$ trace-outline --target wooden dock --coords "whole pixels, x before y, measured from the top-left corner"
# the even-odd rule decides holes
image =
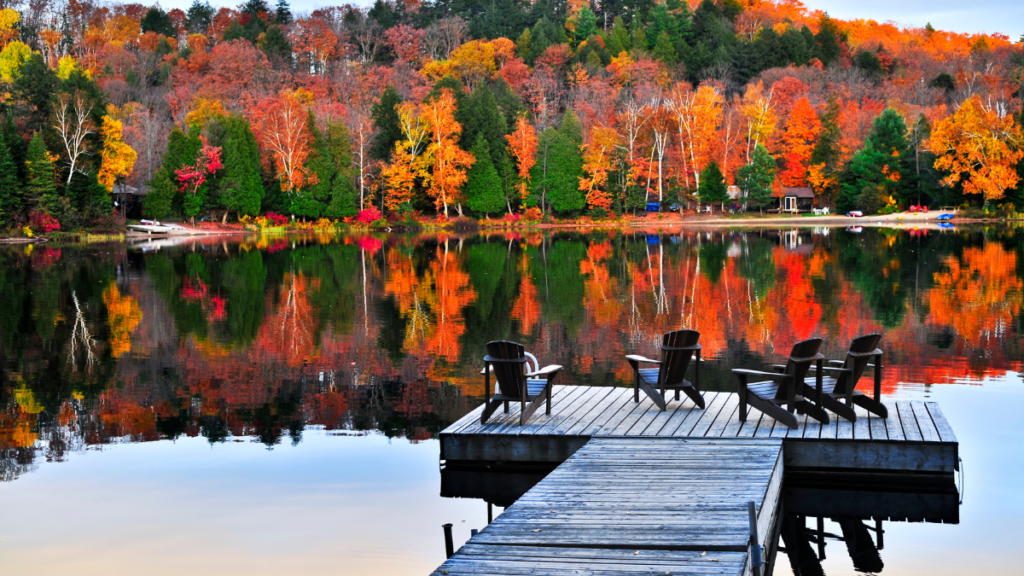
[[[769,438],[740,442],[711,438],[594,438],[512,505],[433,573],[437,575],[500,575],[599,574],[613,576],[660,574],[690,574],[751,575],[749,502],[756,504],[758,544],[769,550],[776,529],[783,471],[782,440]]]
[[[958,468],[958,444],[953,431],[936,403],[916,401],[885,401],[889,414],[887,418],[876,417],[857,407],[858,421],[852,422],[834,416],[826,426],[798,414],[799,427],[793,430],[752,409],[745,423],[738,420],[738,395],[725,392],[704,392],[706,408],[702,411],[684,396],[682,401],[670,400],[667,411],[660,411],[649,398],[634,403],[632,388],[575,386],[556,386],[550,416],[538,411],[525,426],[518,425],[518,405],[512,404],[508,415],[499,410],[486,424],[480,424],[481,407],[440,432],[442,461],[489,462],[563,462],[593,438],[657,438],[782,439],[787,470],[841,471],[846,470],[898,473],[926,473],[950,475]]]

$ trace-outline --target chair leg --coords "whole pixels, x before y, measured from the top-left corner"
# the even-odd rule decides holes
[[[662,395],[655,389],[642,379],[639,379],[639,386],[647,396],[651,398],[659,408],[664,412],[667,408],[667,404]]]
[[[823,424],[829,424],[830,418],[824,408],[806,400],[800,403],[803,413],[806,413],[808,416],[817,420]]]
[[[701,409],[705,408],[704,398],[696,388],[687,386],[681,389],[694,403],[698,407]],[[679,397],[679,391],[677,388],[676,393],[677,400]]]
[[[634,402],[639,404],[640,398],[639,394],[640,392],[639,375],[637,371],[634,371]]]
[[[845,404],[841,402],[833,396],[827,394],[823,394],[822,399],[822,407],[832,411],[841,417],[853,422],[857,421],[857,416],[851,405]]]
[[[866,395],[858,394],[852,397],[853,403],[862,407],[866,410],[883,418],[888,418],[888,411],[885,405],[878,400],[872,398]]]
[[[742,423],[746,421],[747,413],[747,396],[748,392],[746,378],[739,378],[738,395],[739,406],[738,410],[739,414],[739,419]]]
[[[747,402],[750,406],[759,410],[765,414],[786,425],[791,429],[795,429],[799,427],[796,417],[786,409],[769,400],[763,399],[755,394],[747,394]]]
[[[545,392],[546,400],[546,410],[545,408],[546,415],[551,415],[551,403],[552,391],[553,387],[550,381],[549,382]]]
[[[482,413],[481,418],[481,424],[485,424],[489,418],[497,409],[501,405],[502,401],[500,400],[493,400],[485,403],[485,407]]]

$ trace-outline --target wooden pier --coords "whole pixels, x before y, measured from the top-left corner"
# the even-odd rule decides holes
[[[592,438],[614,437],[637,438],[718,438],[727,439],[776,438],[784,441],[787,470],[852,470],[877,472],[953,474],[958,465],[958,445],[955,435],[936,403],[917,401],[886,401],[889,417],[879,418],[858,407],[856,423],[834,416],[826,426],[804,416],[798,416],[799,428],[792,429],[753,409],[745,423],[738,420],[738,395],[725,392],[704,392],[706,407],[703,411],[686,399],[669,401],[667,411],[661,411],[647,397],[635,404],[632,388],[573,386],[556,387],[550,415],[535,414],[525,426],[518,425],[518,405],[512,405],[508,414],[499,411],[485,424],[480,423],[481,408],[473,411],[440,433],[442,461],[487,462],[533,462],[562,463]]]
[[[764,547],[766,562],[773,562],[775,537],[781,525],[783,471],[846,479],[861,474],[898,478],[900,482],[948,482],[959,466],[958,440],[936,403],[915,401],[887,401],[888,418],[880,418],[858,408],[856,423],[834,417],[825,425],[798,415],[799,428],[791,429],[754,410],[745,423],[738,420],[738,395],[728,392],[704,392],[706,409],[697,408],[686,398],[671,401],[663,412],[646,397],[636,404],[631,388],[557,386],[550,416],[537,412],[526,425],[520,427],[517,404],[480,424],[481,407],[440,432],[441,459],[445,464],[542,463],[558,466],[443,564],[433,574],[513,575],[596,574],[603,576],[627,576],[643,574],[763,574],[752,559],[748,502],[755,501],[757,542]],[[948,494],[941,494],[907,509],[893,508],[889,515],[916,516],[916,510],[950,506]],[[823,497],[808,491],[800,501]]]
[[[778,516],[777,509],[782,482],[782,441],[778,439],[752,439],[743,443],[718,439],[597,439],[591,441],[511,506],[437,570],[435,574],[501,574],[606,573],[618,575],[637,574],[751,574],[749,501],[756,505],[758,544],[768,549]]]

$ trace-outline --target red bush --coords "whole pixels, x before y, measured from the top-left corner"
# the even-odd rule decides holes
[[[359,212],[359,213],[355,221],[361,224],[370,224],[382,218],[381,212],[376,207],[370,207]]]
[[[274,226],[283,226],[289,223],[289,219],[287,216],[277,214],[273,212],[267,212],[265,216]]]
[[[29,224],[31,228],[37,232],[48,233],[60,230],[60,225],[56,218],[42,211],[31,211],[29,218]]]

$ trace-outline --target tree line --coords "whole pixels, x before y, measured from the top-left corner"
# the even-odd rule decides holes
[[[72,228],[109,220],[116,201],[142,197],[144,215],[156,218],[240,217],[269,211],[305,219],[347,219],[371,208],[400,217],[414,212],[490,216],[528,212],[568,217],[637,211],[656,201],[664,206],[737,203],[757,209],[775,204],[785,188],[812,187],[817,205],[874,212],[912,205],[986,205],[1013,211],[1022,204],[1021,45],[1000,34],[961,34],[860,21],[841,21],[793,2],[758,0],[591,2],[584,0],[395,2],[378,0],[367,9],[344,5],[294,15],[286,1],[249,0],[233,9],[196,0],[187,11],[76,0],[47,0],[0,11],[0,81],[4,87],[0,170],[0,218],[7,227]]]

